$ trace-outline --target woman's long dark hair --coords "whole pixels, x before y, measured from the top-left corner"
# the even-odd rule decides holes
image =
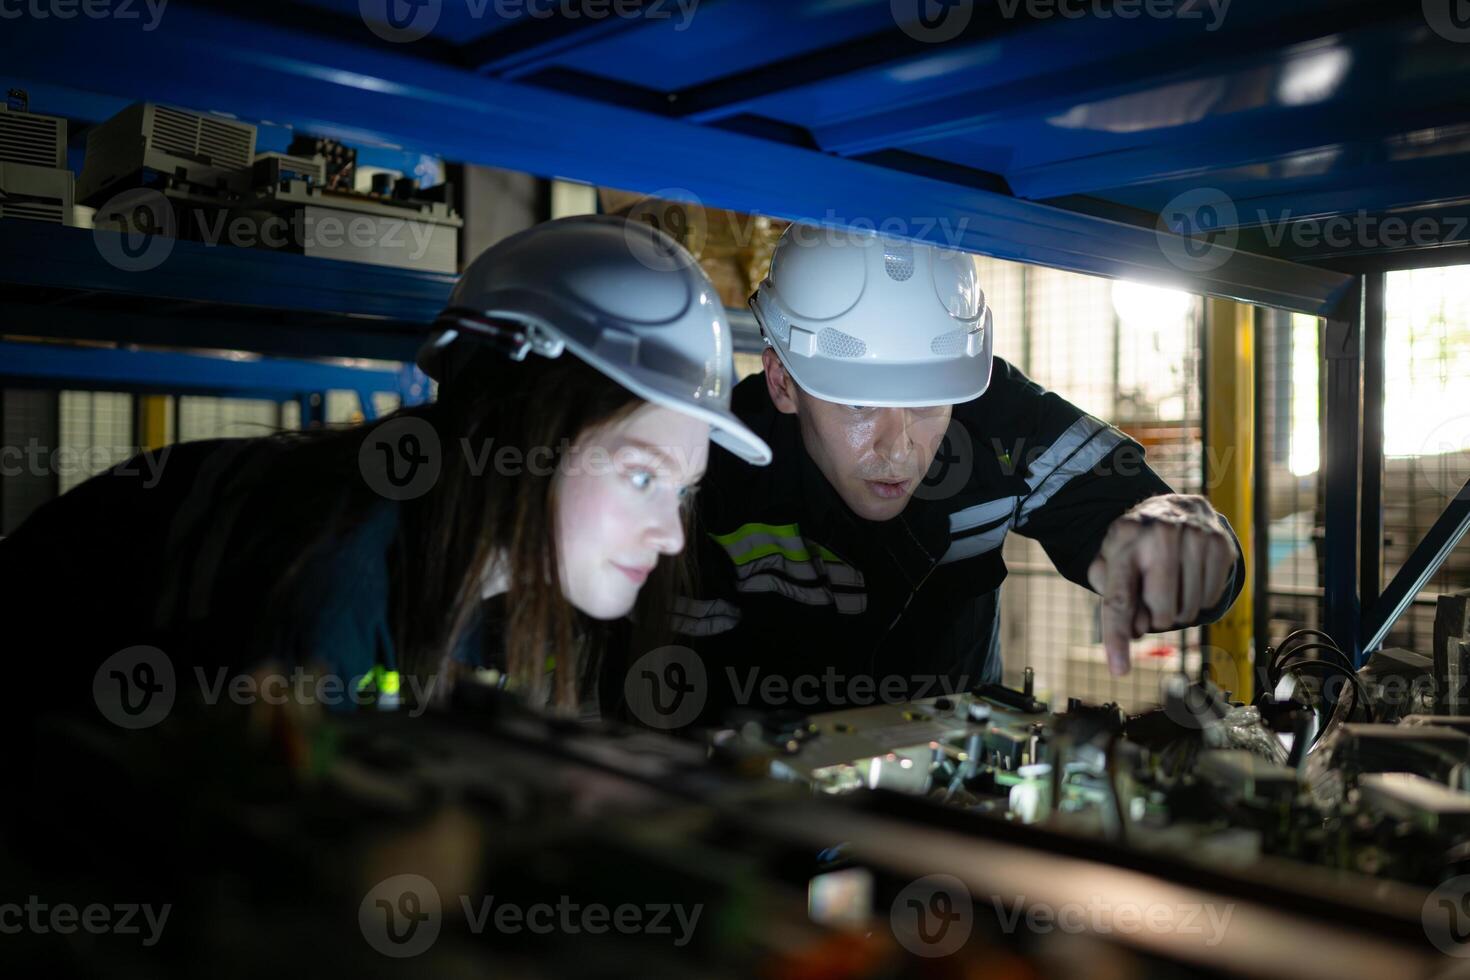
[[[277,589],[300,588],[300,569],[330,541],[361,522],[384,501],[364,477],[362,448],[377,428],[393,418],[417,417],[426,420],[438,435],[441,471],[431,490],[400,505],[399,526],[391,557],[389,622],[400,675],[417,677],[418,685],[403,684],[402,692],[432,691],[436,699],[445,696],[458,670],[453,658],[481,611],[483,583],[492,570],[506,579],[502,666],[533,705],[547,701],[548,663],[552,662],[550,700],[558,710],[571,711],[591,690],[602,627],[576,611],[562,593],[556,543],[556,464],[587,430],[624,418],[645,403],[626,389],[569,353],[551,360],[534,355],[518,363],[491,349],[480,349],[464,358],[433,404],[404,409],[379,422],[283,437],[294,443],[279,462],[292,483],[331,498],[328,518],[288,562]],[[665,557],[642,590],[635,616],[642,632],[665,625],[675,589],[688,578],[681,562]],[[497,466],[497,453],[515,449],[502,457],[514,466]]]

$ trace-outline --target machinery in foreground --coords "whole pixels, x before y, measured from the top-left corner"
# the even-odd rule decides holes
[[[1456,716],[1396,714],[1385,692],[1426,658],[1380,657],[1358,703],[1342,692],[1325,726],[1304,696],[1239,706],[1208,685],[1177,680],[1159,709],[1130,717],[1113,707],[1072,703],[1055,713],[1025,691],[993,688],[819,715],[754,717],[695,741],[617,726],[558,721],[528,712],[487,678],[461,683],[446,711],[316,713],[261,704],[175,716],[135,732],[76,717],[43,723],[29,758],[40,775],[8,818],[0,867],[19,898],[0,917],[29,926],[4,938],[10,962],[51,972],[154,976],[327,970],[377,975],[824,977],[973,976],[1437,976],[1465,952],[1467,722]]]

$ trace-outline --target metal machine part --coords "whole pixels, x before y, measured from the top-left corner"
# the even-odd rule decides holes
[[[74,201],[74,178],[66,163],[66,119],[35,114],[18,107],[26,101],[22,97],[14,108],[0,103],[0,219],[24,219],[56,224],[71,224]]]
[[[1470,795],[1413,773],[1393,772],[1363,775],[1358,782],[1358,792],[1363,805],[1396,819],[1409,821],[1428,833],[1470,834]]]
[[[1470,736],[1449,727],[1430,725],[1388,725],[1355,723],[1342,725],[1331,748],[1334,763],[1348,774],[1412,771],[1431,776],[1443,782],[1449,781],[1457,770],[1463,770],[1470,761]]]
[[[768,769],[776,778],[806,784],[818,794],[844,796],[876,790],[919,798],[984,819],[1039,825],[1161,852],[1206,866],[1281,862],[1312,864],[1431,884],[1454,863],[1440,857],[1470,838],[1470,792],[1470,720],[1440,726],[1434,716],[1412,716],[1400,724],[1340,723],[1314,743],[1315,714],[1297,702],[1233,705],[1214,687],[1166,682],[1159,709],[1129,718],[1115,705],[1088,705],[1071,698],[1061,714],[1029,712],[1022,690],[988,698],[989,689],[953,696],[805,716],[791,734],[764,739]]]
[[[151,976],[191,976],[201,960],[252,973],[349,966],[362,977],[399,975],[403,963],[383,953],[360,909],[390,906],[418,916],[419,907],[394,901],[406,886],[443,920],[413,965],[428,974],[476,972],[543,977],[620,975],[902,977],[934,976],[934,938],[913,942],[914,908],[936,910],[956,937],[941,968],[956,975],[1076,976],[1105,962],[1111,976],[1270,975],[1331,978],[1361,973],[1426,975],[1433,958],[1418,920],[1424,893],[1383,881],[1368,894],[1319,873],[1205,873],[1157,855],[1116,853],[1046,827],[953,821],[951,813],[899,793],[815,796],[710,763],[699,746],[665,737],[531,716],[493,687],[476,686],[447,710],[415,718],[393,712],[281,719],[282,726],[232,725],[227,715],[193,719],[211,739],[207,765],[199,766],[199,731],[179,715],[144,733],[103,730],[93,718],[47,729],[44,747],[57,783],[6,815],[27,832],[0,836],[0,868],[35,894],[52,895],[62,882],[104,895],[123,885],[147,899],[176,901],[163,945],[128,950],[123,966]],[[492,899],[500,907],[672,904],[690,913],[679,943],[666,930],[624,935],[589,928],[536,934],[481,917]],[[6,944],[11,965],[55,968],[56,937],[29,935]],[[67,949],[68,962],[97,973],[119,967],[114,948],[91,942]],[[1044,812],[1045,764],[1018,773],[1022,805]],[[136,797],[104,834],[78,833],[121,790]],[[953,697],[947,709],[931,704],[907,725],[946,724],[969,707]],[[1069,929],[1015,928],[1030,917],[1074,913]],[[63,841],[74,862],[59,876],[44,861]],[[1080,732],[1107,712],[1083,711],[1073,720]],[[1165,927],[1139,927],[1165,911]]]
[[[1289,801],[1300,789],[1295,769],[1261,759],[1258,755],[1242,749],[1226,749],[1202,753],[1196,770],[1197,775],[1210,784],[1226,799],[1237,802],[1265,802],[1276,803]]]
[[[225,229],[244,229],[229,244],[286,251],[314,257],[450,274],[458,271],[458,235],[464,221],[454,212],[447,185],[421,190],[411,178],[401,178],[378,193],[358,192],[350,184],[356,156],[332,141],[297,141],[289,154],[255,152],[257,130],[251,124],[142,102],[128,108],[91,130],[77,196],[85,205],[102,205],[127,189],[148,188],[164,196],[175,213],[172,233],[182,238],[218,242]],[[131,213],[140,209],[131,207],[98,216],[98,226],[156,233],[165,216]],[[134,228],[135,222],[152,219],[150,226]]]
[[[65,119],[33,113],[27,109],[0,104],[0,162],[24,165],[46,169],[66,169],[66,156],[67,123]]]
[[[127,108],[89,131],[82,173],[76,186],[79,201],[95,207],[117,191],[138,185],[139,175],[146,171],[169,175],[195,191],[246,191],[255,153],[256,127],[230,119],[141,102]]]
[[[256,154],[252,170],[252,184],[257,187],[295,180],[302,180],[313,186],[325,186],[327,175],[326,159],[322,156],[298,156],[273,152]]]
[[[284,220],[291,231],[281,248],[309,256],[452,274],[458,270],[458,233],[463,224],[440,189],[404,196],[337,192],[287,171],[284,179],[273,179],[255,186],[237,213],[262,223],[272,218]],[[280,163],[267,166],[266,175],[280,177]]]
[[[1470,690],[1466,689],[1470,681],[1470,591],[1458,592],[1438,597],[1434,627],[1434,675],[1436,683],[1437,702],[1434,710],[1437,714],[1463,717],[1470,716]]]

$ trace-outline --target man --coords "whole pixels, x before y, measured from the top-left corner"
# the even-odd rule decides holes
[[[920,697],[1001,680],[997,590],[1006,574],[1000,547],[1010,531],[1038,539],[1061,574],[1103,596],[1102,636],[1113,673],[1128,671],[1130,639],[1218,619],[1239,594],[1244,577],[1240,548],[1228,524],[1202,497],[1177,494],[1145,464],[1139,445],[992,356],[993,324],[970,255],[794,224],[787,230],[751,303],[766,341],[762,372],[736,387],[732,408],[774,450],[774,464],[761,470],[715,450],[698,502],[694,539],[699,583],[674,616],[677,642],[697,652],[698,663],[680,665],[679,678],[703,674],[700,721],[717,721],[730,707],[817,709]],[[636,715],[638,678],[662,678],[657,666],[634,664],[626,689]]]

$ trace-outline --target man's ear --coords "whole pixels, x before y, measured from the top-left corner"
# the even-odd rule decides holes
[[[788,415],[797,413],[796,385],[773,349],[767,346],[762,353],[762,360],[765,378],[769,395],[777,410]]]

